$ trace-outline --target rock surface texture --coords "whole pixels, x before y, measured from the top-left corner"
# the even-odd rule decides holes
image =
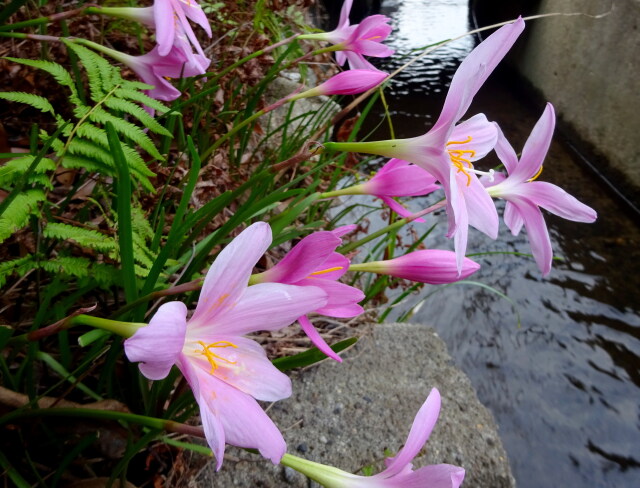
[[[303,371],[292,374],[294,396],[271,406],[269,414],[283,432],[291,454],[338,467],[349,472],[356,472],[364,466],[375,464],[375,472],[381,471],[385,448],[394,453],[399,450],[406,438],[414,417],[432,387],[438,388],[442,396],[442,407],[438,422],[421,456],[415,459],[414,468],[429,464],[448,463],[463,466],[467,472],[463,488],[508,488],[516,486],[492,416],[479,401],[466,375],[454,366],[443,342],[431,328],[415,324],[375,324],[373,333],[361,338],[356,347],[343,353],[344,362],[340,364],[328,360]],[[273,465],[257,456],[228,446],[226,459],[220,472],[216,473],[211,462],[189,484],[193,487],[318,487],[291,469]]]

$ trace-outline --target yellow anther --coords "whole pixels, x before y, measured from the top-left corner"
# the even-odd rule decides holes
[[[340,266],[338,267],[334,267],[323,270],[310,273],[310,276],[314,275],[318,275],[325,274],[330,272],[337,271],[342,269],[344,268]]]
[[[379,39],[383,36],[372,36],[372,37],[364,39],[362,40],[372,40]]]
[[[541,174],[543,170],[543,165],[541,165],[539,169],[535,175],[527,181],[530,182],[531,182],[537,179]]]
[[[471,136],[467,136],[469,137],[463,141],[450,141],[445,144],[448,146],[452,144],[464,144],[468,143],[472,141],[472,137]]]
[[[211,349],[218,348],[229,348],[227,347],[237,348],[238,346],[228,341],[218,341],[207,345],[204,341],[196,341],[203,349],[201,350],[195,349],[194,352],[204,355],[209,362],[212,368],[210,373],[213,374],[218,368],[217,360],[225,362],[229,364],[236,364],[236,361],[231,361],[211,351]]]
[[[471,182],[471,175],[466,171],[465,164],[466,164],[468,169],[473,169],[473,165],[470,160],[462,157],[462,156],[469,153],[469,158],[473,158],[475,155],[475,151],[471,150],[448,150],[451,160],[453,164],[457,169],[459,174],[461,171],[467,178],[467,186],[470,186]]]

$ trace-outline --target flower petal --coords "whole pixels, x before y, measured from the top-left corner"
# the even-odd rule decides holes
[[[250,286],[236,303],[217,316],[214,324],[208,327],[206,323],[199,322],[194,328],[190,320],[188,334],[190,339],[207,332],[217,335],[231,335],[238,336],[261,330],[277,330],[294,322],[298,317],[324,306],[327,302],[327,294],[320,288],[313,286],[304,287],[277,283],[263,283]]]
[[[494,124],[488,121],[484,114],[480,113],[455,126],[449,138],[452,141],[464,141],[470,138],[470,142],[462,144],[457,143],[449,148],[464,151],[471,151],[473,152],[469,159],[471,161],[475,161],[481,159],[494,149],[498,135],[497,130]]]
[[[212,37],[212,33],[210,25],[205,13],[204,13],[202,9],[194,0],[191,0],[187,3],[181,2],[181,5],[184,12],[189,19],[203,28],[209,37]]]
[[[377,196],[388,196],[392,197],[407,196],[417,196],[426,195],[438,189],[435,177],[422,168],[402,160],[392,159],[372,178],[368,182],[364,184],[368,191]],[[389,165],[393,162],[393,166]]]
[[[124,341],[125,354],[131,362],[140,362],[139,367],[143,375],[152,380],[160,380],[167,376],[173,364],[177,363],[185,341],[187,307],[181,302],[175,301],[161,305],[150,321],[148,325],[137,330],[135,334]]]
[[[321,288],[326,294],[327,300],[326,304],[313,310],[319,314],[334,317],[345,318],[352,317],[361,314],[364,310],[356,303],[364,299],[364,293],[360,290],[354,287],[338,282],[326,279],[314,278],[308,278],[298,283],[304,288],[315,287]]]
[[[305,237],[299,242],[287,253],[283,259],[270,269],[263,273],[264,280],[274,282],[287,283],[292,284],[304,279],[312,273],[327,268],[322,265],[341,243],[341,239],[332,232],[328,231],[315,232]]]
[[[491,197],[487,192],[485,188],[475,175],[471,175],[471,185],[464,187],[461,185],[466,184],[458,181],[459,188],[463,187],[465,203],[468,214],[469,224],[478,230],[484,233],[492,239],[496,239],[499,231],[499,220],[496,208]],[[458,178],[463,176],[459,174]]]
[[[233,335],[204,334],[197,336],[198,341],[207,344],[225,344],[218,347],[213,346],[209,350],[217,356],[215,360],[216,367],[212,371],[212,365],[201,353],[203,349],[202,345],[194,342],[195,337],[190,337],[191,342],[187,343],[185,354],[193,365],[204,371],[207,375],[212,375],[259,400],[264,401],[275,401],[287,398],[291,395],[291,382],[288,376],[282,373],[268,360],[264,350],[258,343],[250,339]]]
[[[342,6],[339,19],[338,28],[341,29],[346,27],[349,25],[350,21],[349,17],[352,6],[353,0],[345,0]]]
[[[536,204],[554,214],[566,219],[573,221],[590,223],[595,221],[597,217],[597,213],[590,207],[582,203],[561,188],[548,182],[533,181],[529,183],[519,186],[521,195],[525,196],[530,199]]]
[[[196,309],[189,323],[192,328],[212,323],[216,316],[226,310],[233,307],[246,288],[254,266],[270,245],[272,240],[271,230],[268,224],[263,222],[258,222],[248,227],[221,251],[207,273]]]
[[[459,488],[464,479],[465,471],[463,468],[457,466],[445,464],[429,465],[407,474],[399,475],[393,478],[384,480],[384,487],[389,488]]]
[[[393,199],[393,198],[385,196],[379,196],[380,199],[393,211],[402,217],[405,218],[411,217],[414,213],[407,209],[402,205],[398,202]],[[417,222],[425,222],[424,218],[418,218],[414,220]]]
[[[515,170],[518,164],[518,159],[514,149],[506,138],[498,125],[494,121],[498,136],[495,148],[496,154],[505,167],[508,174],[512,174]]]
[[[221,381],[217,381],[213,403],[223,426],[226,442],[237,447],[258,449],[261,455],[269,459],[275,464],[279,463],[286,450],[286,444],[280,432],[276,426],[259,405],[252,397]]]
[[[403,447],[394,458],[390,458],[387,462],[387,468],[378,476],[383,477],[391,477],[400,472],[409,464],[423,447],[428,439],[435,425],[438,418],[441,404],[441,398],[437,389],[433,388],[418,412],[414,420],[408,437]]]
[[[538,172],[547,154],[553,135],[555,124],[555,115],[553,106],[548,102],[542,115],[534,127],[524,146],[519,163],[515,170],[511,176],[517,180],[522,182],[534,177]]]
[[[302,329],[314,345],[316,347],[327,356],[339,362],[342,362],[342,360],[338,354],[334,352],[318,332],[313,325],[306,316],[301,316],[298,320]]]
[[[154,18],[156,33],[156,42],[158,46],[159,55],[166,56],[172,48],[175,35],[175,26],[174,9],[171,0],[155,0],[153,7]]]
[[[518,20],[499,29],[477,46],[463,61],[453,77],[441,114],[431,131],[447,130],[452,126],[466,113],[473,98],[491,73],[513,45],[524,28],[524,22],[520,17]]]
[[[552,262],[552,249],[547,227],[540,209],[535,204],[523,199],[519,199],[512,202],[517,208],[524,221],[525,226],[531,247],[532,253],[539,268],[545,277],[550,271]]]
[[[514,236],[519,234],[524,223],[524,221],[517,207],[511,202],[507,201],[505,205],[504,215],[504,219],[505,223],[510,230]]]

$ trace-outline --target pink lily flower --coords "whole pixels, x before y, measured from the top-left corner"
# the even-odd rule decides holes
[[[447,211],[449,223],[448,237],[454,237],[458,270],[461,271],[467,240],[469,224],[495,239],[498,232],[498,217],[494,205],[476,175],[485,173],[475,169],[472,164],[492,150],[497,140],[497,131],[483,114],[479,114],[460,124],[456,125],[469,108],[473,98],[482,85],[511,47],[524,29],[524,21],[520,18],[515,22],[501,27],[473,50],[461,64],[453,78],[441,113],[434,126],[425,134],[416,138],[385,141],[350,143],[324,143],[328,150],[357,151],[410,161],[424,169],[442,183],[447,199]]]
[[[408,217],[414,214],[392,198],[394,197],[417,196],[426,195],[440,188],[436,183],[436,179],[422,168],[406,161],[395,159],[391,159],[370,179],[364,183],[334,191],[323,193],[324,198],[346,195],[371,195],[379,198],[394,211],[403,217]],[[425,222],[420,217],[416,221]]]
[[[199,56],[206,57],[194,33],[188,20],[189,19],[202,27],[210,38],[213,35],[207,18],[202,9],[195,0],[155,0],[153,8],[156,32],[156,41],[159,47],[159,54],[164,57],[171,51],[176,41],[176,36],[183,36],[187,41],[180,41],[192,44]],[[191,52],[190,46],[187,50]]]
[[[518,234],[524,224],[526,228],[534,258],[543,275],[547,275],[551,269],[553,253],[547,228],[539,206],[556,215],[572,221],[590,223],[596,220],[597,214],[593,209],[585,205],[559,187],[550,183],[535,181],[542,172],[544,159],[550,146],[555,124],[555,116],[553,107],[549,102],[542,115],[534,127],[523,149],[520,160],[496,123],[499,135],[496,152],[506,169],[509,176],[499,175],[499,182],[486,189],[492,197],[501,198],[507,201],[504,213],[504,220],[514,236]]]
[[[388,23],[391,19],[382,15],[374,15],[366,18],[359,24],[349,25],[349,16],[353,0],[345,0],[342,7],[339,22],[337,28],[330,32],[304,35],[298,37],[302,39],[307,39],[327,41],[335,45],[337,51],[336,60],[341,67],[348,59],[351,69],[359,69],[378,70],[365,59],[363,55],[375,57],[386,57],[391,55],[396,51],[380,43],[388,37],[392,29]]]
[[[468,258],[464,257],[462,271],[458,273],[455,253],[445,250],[430,249],[415,251],[390,260],[378,261],[350,265],[350,271],[362,271],[388,275],[413,281],[438,285],[452,283],[468,277],[480,268],[479,264]]]
[[[313,311],[322,315],[341,318],[353,317],[363,313],[363,308],[357,303],[364,298],[364,294],[358,289],[336,281],[349,270],[350,260],[334,250],[341,244],[341,236],[357,227],[355,225],[341,227],[332,231],[319,231],[305,237],[287,253],[283,259],[270,269],[252,277],[252,282],[259,283],[271,282],[284,283],[301,287],[318,287],[325,291],[327,298],[327,303]],[[320,335],[306,316],[302,314],[298,319],[303,330],[315,346],[326,355],[339,362],[343,360],[328,345]]]
[[[274,401],[291,396],[290,379],[272,365],[261,346],[242,335],[260,330],[277,330],[293,322],[301,315],[324,306],[327,300],[325,292],[316,286],[303,287],[274,283],[267,283],[247,286],[253,267],[271,243],[271,230],[267,223],[257,223],[250,226],[221,251],[206,276],[195,312],[187,320],[187,307],[181,302],[169,302],[160,307],[147,326],[138,329],[134,335],[125,341],[125,352],[130,361],[139,363],[140,372],[149,379],[156,380],[165,378],[174,364],[178,367],[191,387],[198,404],[207,441],[215,455],[218,470],[222,464],[225,444],[258,449],[261,454],[277,464],[286,450],[285,441],[276,427],[255,400]]]
[[[440,411],[441,399],[438,390],[434,388],[416,415],[409,434],[404,446],[395,457],[385,459],[386,469],[378,474],[371,476],[360,476],[349,473],[336,468],[309,461],[286,454],[281,463],[295,469],[328,488],[408,488],[412,487],[445,488],[458,488],[464,480],[465,472],[463,468],[447,464],[431,465],[420,468],[414,471],[411,462],[420,451],[428,439],[435,425]]]
[[[179,98],[180,92],[167,79],[174,78],[194,76],[202,73],[209,64],[210,60],[195,54],[197,62],[195,66],[189,63],[182,49],[175,45],[166,55],[159,54],[159,47],[155,46],[152,51],[140,56],[131,56],[117,51],[107,52],[103,49],[101,50],[129,67],[146,83],[155,87],[147,92],[149,96],[158,100],[169,101]]]
[[[294,100],[322,95],[350,95],[362,93],[381,84],[388,75],[385,73],[377,70],[361,69],[355,69],[341,72],[333,76],[323,83],[311,89],[298,94],[293,95],[289,100]]]

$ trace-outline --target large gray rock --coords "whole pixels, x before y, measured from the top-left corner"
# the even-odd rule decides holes
[[[328,360],[318,365],[292,375],[294,393],[291,398],[273,405],[268,412],[283,432],[291,454],[354,472],[367,465],[376,464],[376,472],[382,469],[385,448],[396,453],[404,442],[416,413],[433,387],[438,388],[442,396],[440,417],[422,456],[415,459],[414,468],[428,464],[449,463],[466,468],[465,488],[505,488],[516,486],[492,416],[478,400],[468,378],[453,365],[443,342],[431,328],[414,324],[375,324],[372,333],[362,338],[357,346],[344,354],[344,362],[340,364]],[[293,470],[272,464],[242,450],[228,448],[228,455],[220,472],[215,473],[212,463],[191,482],[191,486],[238,487],[304,487],[315,486]]]

